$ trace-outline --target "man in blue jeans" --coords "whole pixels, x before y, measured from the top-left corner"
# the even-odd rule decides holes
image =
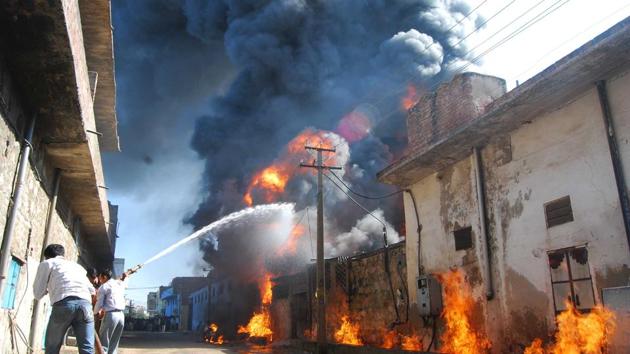
[[[94,320],[91,303],[92,295],[96,292],[86,276],[86,270],[77,263],[64,259],[65,251],[64,246],[57,244],[49,244],[44,251],[45,260],[39,265],[34,282],[33,289],[35,298],[40,299],[48,293],[52,304],[52,311],[47,328],[45,340],[46,344],[45,349],[45,354],[59,354],[66,331],[72,326],[77,339],[77,344],[80,354],[94,354]]]

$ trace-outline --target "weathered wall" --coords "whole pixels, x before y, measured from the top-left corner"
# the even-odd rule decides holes
[[[359,326],[359,337],[365,345],[373,347],[381,347],[386,333],[392,329],[398,333],[406,335],[416,332],[414,324],[407,322],[407,318],[411,319],[412,315],[407,313],[407,281],[406,276],[407,270],[405,252],[405,241],[391,246],[388,251],[389,255],[389,266],[393,290],[390,290],[389,282],[385,269],[385,251],[382,249],[345,260],[331,260],[327,262],[329,268],[327,284],[327,332],[328,338],[331,343],[335,342],[334,334],[341,328],[343,315],[347,315],[352,323]],[[311,292],[312,326],[312,335],[316,333],[317,324],[316,299]],[[314,289],[314,279],[312,279],[311,289]],[[395,313],[398,309],[398,319]]]
[[[506,92],[505,80],[494,77],[469,72],[457,75],[449,82],[441,84],[434,92],[423,95],[409,112],[407,119],[407,123],[409,147],[412,150],[424,150],[433,144],[447,138],[451,132],[463,126],[472,121],[484,111],[486,105]]]
[[[485,300],[482,258],[480,248],[479,214],[476,201],[475,178],[470,159],[465,159],[411,186],[417,200],[422,225],[421,254],[422,264],[428,273],[440,273],[453,266],[465,269],[480,311],[475,313],[478,328],[486,331],[495,344],[493,351],[517,351],[537,336],[545,336],[554,329],[554,311],[547,251],[586,244],[589,254],[589,264],[597,301],[602,287],[625,285],[628,281],[630,260],[597,93],[594,87],[560,109],[539,117],[504,137],[495,137],[482,151],[484,167],[495,298],[489,302]],[[629,159],[630,112],[627,96],[630,89],[630,75],[623,75],[609,82],[609,90],[624,158]],[[412,284],[419,272],[418,255],[418,239],[414,211],[408,195],[405,200],[407,239],[408,281]],[[547,229],[543,204],[566,195],[570,195],[574,218],[572,222]],[[473,226],[473,250],[455,251],[452,231],[462,226]],[[411,287],[411,300],[415,302],[415,289]]]
[[[22,201],[17,216],[11,248],[12,255],[26,262],[20,273],[16,299],[16,310],[0,310],[0,350],[8,353],[11,349],[11,337],[9,323],[9,316],[15,316],[19,326],[25,334],[29,336],[33,302],[32,285],[41,254],[46,218],[50,202],[50,192],[52,188],[52,179],[42,155],[39,150],[32,151],[31,165],[27,172],[23,187]],[[25,115],[11,84],[11,79],[4,66],[0,64],[0,92],[2,105],[0,107],[0,141],[1,145],[0,158],[0,230],[4,230],[10,205],[21,147],[21,134],[17,134],[18,128],[24,126]],[[71,232],[66,224],[71,225],[70,221],[54,212],[49,242],[64,244],[67,253],[66,258],[76,260],[79,254]],[[45,320],[49,309],[49,303],[45,302],[43,309]],[[26,352],[25,344],[20,342],[19,347],[20,352]],[[46,321],[42,321],[42,327],[38,329],[38,333],[43,333]],[[41,166],[36,171],[35,166]]]

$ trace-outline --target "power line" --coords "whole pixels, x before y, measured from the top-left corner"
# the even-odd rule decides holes
[[[607,15],[596,22],[588,26],[580,32],[569,38],[565,40],[561,43],[553,46],[553,48],[541,56],[531,65],[526,69],[514,76],[518,78],[527,73],[532,69],[538,64],[545,59],[552,53],[557,51],[571,41],[575,39],[599,25],[603,22],[609,19],[613,16],[630,6],[630,3],[628,3],[611,12]]]
[[[460,73],[474,63],[484,56],[500,46],[504,44],[521,33],[549,15],[554,12],[561,7],[568,3],[571,0],[558,0],[540,13],[504,38],[474,58],[470,60],[470,62],[464,65],[455,71],[455,73]]]
[[[353,190],[336,174],[332,171],[329,172],[351,193],[363,198],[367,199],[376,200],[388,198],[404,192],[404,190],[398,190],[385,195],[379,196],[370,196],[359,193]]]
[[[339,185],[327,174],[325,172],[323,175],[332,183],[344,193],[350,200],[380,223],[383,225],[384,230],[385,232],[387,227],[386,223],[377,217],[370,211],[357,201]],[[385,246],[387,246],[387,241],[385,236],[384,238]]]

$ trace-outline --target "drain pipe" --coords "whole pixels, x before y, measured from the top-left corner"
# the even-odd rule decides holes
[[[421,247],[421,238],[422,224],[420,223],[420,219],[417,205],[415,197],[411,189],[405,189],[405,192],[409,194],[410,198],[411,198],[417,224],[418,243],[418,257],[419,273],[420,275],[424,274],[424,267],[422,254]]]
[[[477,203],[480,221],[480,227],[481,239],[483,243],[481,246],[482,253],[485,263],[485,271],[486,299],[491,300],[494,296],[494,291],[492,277],[492,272],[490,254],[489,236],[487,230],[486,204],[485,195],[485,187],[482,162],[479,148],[475,147],[473,149],[473,163],[475,172],[476,184]]]
[[[44,254],[44,250],[47,246],[49,241],[52,225],[53,217],[55,213],[58,197],[61,175],[61,169],[55,169],[54,173],[53,188],[53,192],[47,216],[40,258],[40,262],[45,260]],[[29,353],[35,353],[37,334],[42,331],[37,331],[41,317],[41,313],[42,301],[34,299],[31,325],[29,335]]]
[[[1,246],[0,267],[0,297],[2,297],[7,284],[8,273],[11,257],[11,248],[16,218],[21,202],[21,193],[27,169],[29,166],[29,157],[32,147],[31,141],[33,136],[36,118],[34,115],[29,124],[24,137],[15,185],[12,198],[13,203],[6,222]]]
[[[608,98],[607,90],[605,81],[601,80],[596,82],[597,91],[602,112],[602,116],[606,132],[607,139],[618,193],[626,235],[628,245],[630,248],[630,201],[628,195],[626,181],[624,175],[622,163],[616,137],[610,105]]]

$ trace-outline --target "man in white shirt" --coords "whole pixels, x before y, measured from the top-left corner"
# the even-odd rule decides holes
[[[77,338],[77,345],[80,354],[94,354],[94,318],[92,313],[91,298],[95,292],[94,288],[86,276],[86,270],[77,263],[64,259],[65,251],[64,246],[57,244],[49,244],[44,251],[45,260],[39,265],[33,287],[34,297],[40,299],[49,293],[52,310],[46,332],[45,343],[45,354],[58,354],[66,332],[71,325]]]
[[[99,331],[99,337],[104,350],[107,354],[116,354],[118,346],[124,327],[125,317],[124,318],[125,300],[124,295],[126,287],[126,283],[127,273],[123,273],[121,280],[112,278],[112,274],[111,270],[105,270],[99,274],[99,280],[102,285],[98,288],[97,299],[94,309],[95,314],[103,319]]]

